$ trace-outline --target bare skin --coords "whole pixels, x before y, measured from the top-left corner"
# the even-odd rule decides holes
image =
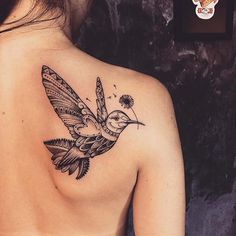
[[[1,127],[0,138],[1,159],[0,172],[0,235],[6,236],[49,235],[65,236],[63,235],[93,236],[124,235],[126,214],[133,193],[134,219],[135,235],[140,236],[184,236],[184,226],[185,202],[183,162],[181,150],[172,103],[168,92],[157,80],[130,70],[106,64],[93,58],[74,47],[67,35],[71,35],[71,31],[61,29],[55,21],[52,28],[52,23],[44,23],[0,35],[0,123]],[[56,70],[71,86],[96,115],[97,110],[95,88],[96,80],[98,76],[102,79],[104,90],[107,97],[116,92],[118,97],[106,100],[107,109],[111,111],[117,109],[122,110],[134,119],[132,111],[123,109],[120,105],[118,98],[124,94],[132,95],[135,101],[134,109],[140,121],[144,122],[146,126],[140,126],[138,131],[135,125],[127,127],[113,148],[99,157],[93,159],[88,174],[79,181],[72,177],[55,169],[51,160],[51,155],[42,141],[60,137],[71,139],[71,135],[54,111],[46,95],[42,83],[41,68],[45,64]],[[22,5],[10,18],[22,14],[27,8]]]

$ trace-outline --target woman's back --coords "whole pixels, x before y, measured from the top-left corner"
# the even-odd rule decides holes
[[[131,200],[134,208],[134,225],[136,235],[184,235],[184,180],[182,155],[170,96],[164,87],[153,78],[125,69],[106,64],[87,55],[76,48],[66,36],[65,32],[57,22],[52,23],[43,21],[38,25],[32,25],[0,34],[0,158],[0,236],[75,235],[87,236],[94,235],[124,235],[127,210]],[[22,0],[18,13],[29,8],[29,1]],[[16,16],[18,8],[16,8],[16,13],[11,15],[13,21]]]
[[[29,230],[58,235],[116,235],[122,235],[127,210],[136,180],[138,167],[138,148],[132,145],[136,139],[134,135],[141,135],[143,131],[131,126],[124,131],[111,149],[100,156],[94,157],[90,162],[90,167],[86,176],[79,180],[75,179],[76,173],[70,176],[55,169],[50,158],[51,154],[44,145],[44,141],[52,139],[64,138],[74,140],[66,127],[54,111],[46,94],[42,81],[41,71],[44,64],[56,71],[75,91],[91,110],[96,115],[96,78],[100,77],[103,85],[108,111],[117,110],[123,110],[118,100],[123,93],[131,93],[135,88],[128,88],[123,76],[132,72],[125,72],[121,69],[104,64],[69,46],[64,49],[52,49],[32,50],[26,57],[20,50],[4,47],[1,58],[5,58],[1,71],[0,81],[1,133],[1,170],[0,183],[1,189],[5,194],[0,197],[1,219],[1,234],[6,235],[11,235],[14,230],[18,236],[21,229],[23,235]],[[126,111],[131,117],[132,111]]]

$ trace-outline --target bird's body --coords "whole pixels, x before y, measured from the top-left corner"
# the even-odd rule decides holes
[[[89,137],[82,136],[78,139],[76,141],[63,139],[53,140],[44,142],[47,147],[53,154],[52,158],[53,162],[57,169],[59,169],[63,172],[69,171],[70,175],[74,173],[78,167],[80,170],[76,178],[79,179],[83,177],[87,172],[89,168],[89,159],[102,154],[106,152],[113,147],[116,141],[112,141],[107,139],[101,135],[95,135],[93,136],[87,136]]]
[[[109,151],[115,144],[123,130],[130,124],[143,124],[137,121],[132,120],[123,112],[119,110],[115,110],[108,114],[105,103],[105,96],[100,78],[97,78],[96,88],[97,102],[97,118],[87,106],[67,83],[57,74],[47,66],[43,66],[42,71],[43,84],[47,95],[55,111],[66,126],[74,140],[60,139],[45,141],[44,143],[48,149],[53,155],[52,160],[57,170],[61,170],[63,172],[68,172],[71,176],[78,168],[78,173],[76,179],[80,179],[85,176],[89,169],[90,159]],[[93,131],[92,135],[82,131],[89,126]]]

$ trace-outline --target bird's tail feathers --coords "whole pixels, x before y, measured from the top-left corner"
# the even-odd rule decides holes
[[[85,176],[87,173],[89,169],[90,165],[90,159],[88,158],[84,159],[80,159],[79,168],[78,174],[76,178],[78,180]]]
[[[80,159],[77,152],[77,147],[74,146],[75,142],[76,141],[64,139],[54,139],[56,140],[52,140],[44,142],[45,145],[49,151],[53,154],[51,158],[55,167],[57,170],[61,170],[63,173],[68,171],[68,174],[71,175],[78,169],[78,174],[76,178],[77,180],[80,179],[86,175],[89,169],[89,158],[82,158]]]
[[[66,165],[59,165],[58,169],[60,169],[63,173],[68,171],[68,174],[71,175],[78,169],[78,173],[76,179],[78,180],[85,176],[89,170],[90,162],[89,158],[83,158],[75,161],[74,163]]]
[[[68,150],[72,148],[75,142],[75,141],[64,139],[57,139],[53,140],[45,141],[44,143],[48,150],[53,154],[51,158],[53,162],[54,166],[55,165],[57,169],[58,168],[61,161],[65,155],[68,151]]]

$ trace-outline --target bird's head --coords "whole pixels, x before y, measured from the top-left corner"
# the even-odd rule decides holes
[[[130,124],[136,124],[145,125],[139,121],[131,120],[128,115],[121,111],[117,110],[116,110],[112,112],[111,112],[107,118],[106,123],[107,128],[112,131],[116,133],[120,133]]]

